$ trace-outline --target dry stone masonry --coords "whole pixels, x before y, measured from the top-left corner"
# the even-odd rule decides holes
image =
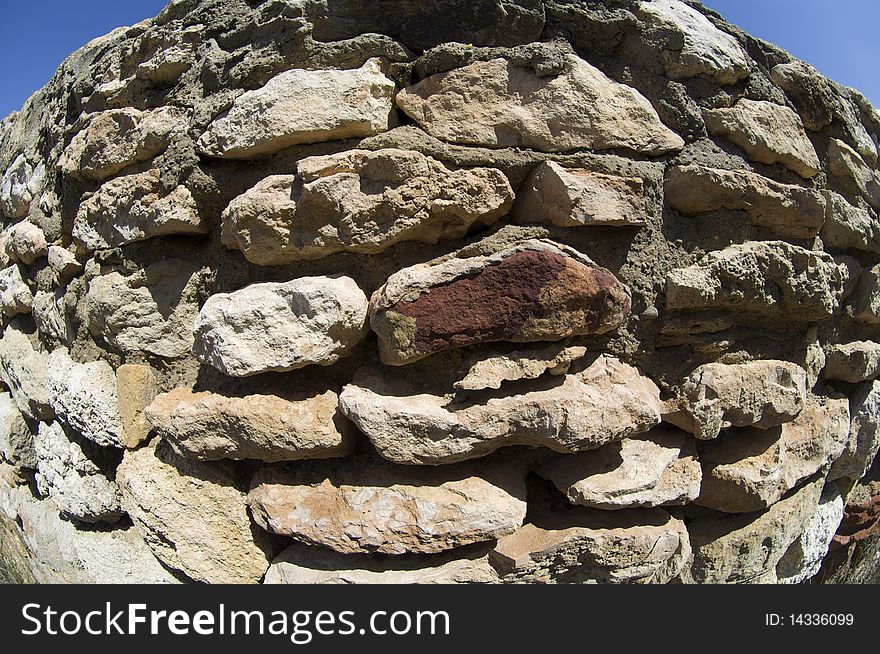
[[[50,82],[0,125],[0,581],[139,583],[787,583],[880,581],[880,167],[880,115],[865,98],[691,0],[467,0],[371,3],[354,0],[172,0],[158,16],[94,40],[66,59]]]

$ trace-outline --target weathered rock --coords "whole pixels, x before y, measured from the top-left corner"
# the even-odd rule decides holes
[[[822,374],[826,379],[835,380],[840,380],[852,383],[856,383],[873,379],[880,375],[880,344],[872,341],[855,341],[848,343],[829,345],[826,349],[826,363]]]
[[[146,417],[159,435],[169,441],[182,456],[203,460],[232,459],[257,459],[270,462],[291,460],[338,457],[350,453],[354,445],[354,437],[337,416],[338,396],[329,390],[322,394],[290,400],[272,395],[250,395],[243,397],[227,397],[211,392],[193,392],[188,388],[179,388],[159,396],[146,408]]]
[[[835,484],[827,484],[824,489],[817,509],[808,524],[804,532],[789,548],[776,566],[776,575],[778,583],[787,584],[800,584],[815,576],[819,572],[823,560],[827,553],[832,540],[844,516],[844,497]]]
[[[577,149],[601,150],[623,148],[650,155],[657,155],[681,149],[684,143],[679,136],[664,126],[648,100],[633,88],[616,82],[576,55],[570,54],[565,57],[565,71],[556,76],[540,77],[533,72],[500,58],[476,62],[448,72],[435,74],[397,93],[397,105],[432,136],[455,143],[493,147],[523,147],[546,151],[565,151]]]
[[[390,148],[376,151],[352,150],[332,155],[300,159],[296,175],[276,175],[268,177],[247,192],[233,200],[223,214],[223,241],[229,247],[240,249],[249,261],[262,265],[278,265],[306,259],[315,259],[345,251],[376,254],[399,242],[410,241],[432,244],[444,238],[460,238],[474,223],[489,224],[508,212],[513,202],[513,192],[505,176],[495,168],[450,169],[440,162],[417,152]]]
[[[487,546],[477,546],[434,555],[417,555],[374,558],[368,555],[341,554],[325,548],[320,548],[296,543],[285,550],[274,559],[265,576],[263,584],[447,584],[470,583],[498,583],[498,574],[488,562]]]
[[[59,515],[59,508],[52,499],[36,500],[27,488],[7,489],[0,483],[0,531],[5,513],[9,519],[8,523],[26,549],[25,558],[16,562],[25,568],[37,583],[166,584],[179,582],[155,558],[134,527],[114,524],[112,529],[86,529]]]
[[[513,216],[521,223],[545,222],[561,227],[596,226],[641,226],[647,223],[646,203],[642,179],[605,174],[577,168],[565,168],[554,162],[543,162],[534,169],[518,195]]]
[[[880,323],[880,263],[870,268],[865,268],[861,270],[850,300],[853,318],[857,321],[874,325]]]
[[[193,352],[198,359],[231,376],[242,377],[268,371],[287,371],[310,365],[331,365],[349,354],[366,335],[367,298],[351,278],[343,276],[329,277],[304,277],[281,283],[270,282],[251,285],[231,293],[222,293],[211,296],[200,311],[193,327],[195,341]]]
[[[805,62],[797,59],[774,66],[771,71],[771,79],[778,85],[793,99],[807,129],[814,131],[820,131],[834,120],[834,105],[837,100],[832,84],[814,68]]]
[[[845,266],[838,264],[827,254],[802,248],[779,241],[749,242],[708,253],[695,265],[670,271],[666,279],[666,308],[671,311],[721,309],[737,313],[781,317],[791,321],[814,321],[829,317],[838,309],[847,273]]]
[[[34,296],[32,311],[34,321],[40,334],[44,336],[49,343],[66,344],[72,342],[75,336],[75,330],[66,313],[64,289],[57,289],[53,292],[38,291]]]
[[[724,428],[753,426],[759,429],[766,429],[792,420],[804,408],[807,392],[805,371],[799,365],[784,361],[764,360],[736,364],[710,363],[698,367],[683,382],[678,390],[678,398],[668,406],[664,419],[704,440],[715,439]]]
[[[620,509],[685,504],[694,500],[700,493],[701,468],[697,459],[692,436],[679,430],[666,427],[658,427],[642,436],[607,444],[593,451],[557,457],[541,465],[536,472],[550,481],[574,504],[601,509]]]
[[[779,500],[791,489],[840,456],[849,436],[849,408],[846,398],[821,400],[813,397],[791,422],[764,430],[752,428],[725,433],[719,439],[700,446],[700,458],[703,468],[703,479],[700,495],[696,500],[697,504],[729,513],[743,513],[762,510]]]
[[[341,553],[434,553],[470,544],[492,540],[512,533],[522,525],[526,512],[524,470],[515,465],[482,464],[412,469],[371,461],[345,461],[336,464],[311,467],[301,464],[263,468],[254,478],[247,500],[255,520],[264,529],[310,544],[323,546]]]
[[[587,348],[579,346],[565,347],[561,345],[550,345],[543,348],[518,350],[503,354],[491,352],[474,356],[463,366],[467,373],[452,385],[457,389],[468,390],[497,389],[501,387],[503,382],[537,378],[546,373],[555,376],[563,375],[567,373],[572,362],[586,356]]]
[[[32,309],[34,299],[30,289],[24,281],[18,266],[14,264],[0,271],[0,307],[4,315],[12,317],[19,314],[30,313]]]
[[[685,79],[703,75],[711,78],[721,84],[733,84],[749,75],[748,56],[735,38],[719,29],[700,12],[677,0],[652,0],[638,2],[639,13],[653,23],[676,30],[680,35],[680,45],[662,50],[661,55],[667,74],[671,79]]]
[[[37,465],[37,457],[34,445],[33,433],[9,393],[2,392],[0,396],[0,458],[18,468],[36,469]]]
[[[116,485],[106,477],[101,465],[101,453],[95,448],[91,448],[68,437],[60,423],[40,423],[34,444],[38,460],[35,478],[37,487],[42,496],[52,498],[63,515],[86,522],[116,522],[123,514]]]
[[[432,464],[453,462],[481,456],[508,445],[527,445],[545,447],[561,453],[570,453],[591,449],[647,431],[660,422],[659,388],[636,369],[612,357],[601,356],[586,370],[541,384],[535,383],[504,396],[470,400],[459,404],[449,397],[415,393],[411,385],[391,379],[385,371],[374,368],[362,369],[340,395],[340,410],[365,433],[382,456],[396,463],[413,464]]]
[[[820,170],[819,159],[798,115],[787,107],[771,102],[741,98],[733,107],[707,110],[702,112],[709,134],[723,137],[742,148],[751,160],[766,164],[780,163],[805,178],[814,177]]]
[[[138,65],[134,75],[138,78],[163,87],[170,86],[192,67],[194,58],[192,45],[188,43],[159,50],[153,57]]]
[[[54,272],[61,279],[73,276],[79,273],[83,270],[83,266],[78,261],[73,253],[66,249],[59,246],[51,245],[48,249],[47,257],[49,266]]]
[[[370,59],[357,70],[288,70],[273,77],[261,88],[246,92],[237,97],[228,113],[212,122],[198,141],[199,150],[210,156],[229,158],[246,158],[268,154],[296,144],[369,136],[393,127],[396,121],[392,100],[396,84],[383,74],[380,59]]]
[[[48,245],[43,231],[36,225],[28,221],[23,221],[9,228],[6,236],[5,245],[6,254],[14,261],[27,265],[31,265],[48,254]]]
[[[142,111],[129,107],[102,112],[89,116],[87,125],[76,134],[64,152],[59,164],[63,174],[86,180],[103,180],[113,176],[133,164],[146,161],[165,150],[173,138],[181,136],[186,129],[186,117],[179,108],[164,107],[151,111]]]
[[[684,215],[694,215],[724,208],[745,211],[754,225],[766,228],[779,235],[797,238],[811,238],[817,236],[826,218],[826,200],[820,192],[798,186],[783,184],[749,171],[734,171],[690,165],[669,167],[665,180],[665,198],[671,208]]]
[[[41,163],[35,170],[23,155],[18,155],[13,161],[0,179],[0,210],[8,219],[16,220],[26,216],[43,180],[44,170]]]
[[[826,247],[842,250],[853,249],[880,254],[880,221],[868,211],[851,205],[841,196],[835,192],[825,190],[824,193],[827,203],[826,219],[821,231],[822,239]]]
[[[176,234],[202,234],[207,232],[208,226],[201,220],[196,202],[186,186],[179,186],[169,193],[163,193],[160,181],[160,171],[154,169],[147,172],[119,177],[107,182],[93,195],[80,205],[73,227],[73,238],[88,251],[115,247],[155,237]]]
[[[834,480],[844,477],[854,480],[860,479],[871,466],[880,448],[880,380],[861,384],[850,397],[850,414],[851,420],[848,438],[842,454],[835,462],[829,474],[829,479]]]
[[[100,336],[125,353],[146,352],[165,358],[175,358],[189,353],[193,343],[191,327],[198,313],[198,294],[201,278],[193,263],[177,259],[165,259],[150,265],[142,270],[127,276],[115,271],[96,277],[89,282],[85,303],[85,309],[88,329],[93,335]]]
[[[834,175],[851,179],[859,191],[873,208],[880,210],[880,174],[873,170],[855,150],[841,140],[832,138],[829,142],[828,149],[828,163],[829,171]]]
[[[682,579],[689,583],[776,583],[775,568],[794,541],[804,533],[817,509],[824,481],[820,478],[807,484],[762,512],[732,515],[720,514],[690,520],[688,527],[694,557],[691,566],[683,572]]]
[[[490,555],[490,561],[502,576],[503,581],[542,583],[666,583],[678,576],[690,555],[688,535],[684,523],[659,509],[636,509],[612,512],[577,507],[561,513],[541,515],[511,535],[500,539]]]
[[[246,510],[245,495],[238,487],[231,470],[221,464],[190,461],[177,456],[168,446],[160,444],[127,451],[117,471],[117,479],[122,495],[122,504],[157,558],[170,568],[179,570],[193,580],[211,583],[253,583],[259,581],[268,567],[267,546],[260,534],[254,532]]]
[[[630,290],[610,272],[570,248],[545,240],[528,240],[506,248],[488,256],[449,258],[439,262],[415,265],[394,273],[370,300],[370,325],[379,337],[380,357],[385,364],[404,365],[439,351],[471,344],[499,341],[528,342],[560,339],[573,335],[608,332],[620,326],[631,308]]]
[[[7,326],[0,341],[0,379],[8,388],[20,411],[26,416],[34,420],[46,420],[54,417],[46,388],[47,362],[48,354],[35,350],[26,334]]]
[[[107,447],[124,447],[124,440],[122,422],[118,407],[116,374],[107,362],[100,360],[82,364],[73,361],[64,348],[53,351],[48,357],[46,385],[50,404],[58,417],[79,434],[96,444]]]
[[[151,403],[158,393],[158,387],[156,378],[152,368],[148,365],[134,364],[123,364],[116,369],[116,393],[118,405],[118,410],[122,427],[120,444],[127,448],[137,447],[141,443],[146,440],[151,428],[143,410]]]

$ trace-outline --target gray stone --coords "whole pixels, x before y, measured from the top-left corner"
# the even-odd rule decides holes
[[[11,227],[7,232],[5,243],[6,254],[14,261],[24,264],[30,265],[48,254],[48,245],[43,231],[36,225],[28,221],[23,221]]]
[[[749,74],[749,58],[736,39],[718,28],[699,11],[678,0],[644,0],[638,3],[638,12],[649,21],[665,28],[673,28],[680,36],[680,45],[661,50],[661,57],[668,76],[672,79],[685,79],[704,75],[721,84],[734,84]]]
[[[23,417],[10,394],[3,392],[0,396],[0,458],[18,468],[36,469],[37,465],[37,457],[34,445],[34,437],[31,429]]]
[[[829,345],[826,349],[826,362],[822,374],[827,379],[856,383],[873,379],[880,375],[880,344],[872,341],[853,341],[853,342]]]
[[[850,412],[851,420],[848,438],[842,454],[835,462],[829,474],[829,479],[834,480],[844,477],[854,480],[860,479],[871,466],[880,448],[880,381],[876,380],[859,385],[850,398]]]
[[[827,484],[824,489],[817,509],[803,533],[789,548],[777,564],[776,575],[779,584],[798,584],[806,582],[819,572],[832,540],[844,516],[844,497],[835,484]]]
[[[8,326],[0,339],[0,379],[8,388],[20,411],[26,416],[34,420],[51,419],[53,415],[46,387],[47,363],[48,354],[34,349],[27,335]]]
[[[351,354],[351,350],[366,336],[367,298],[354,281],[347,276],[330,277],[304,277],[281,283],[270,282],[251,285],[237,291],[212,295],[204,304],[193,326],[195,341],[193,352],[198,359],[231,376],[242,377],[268,371],[287,371],[314,364],[328,366]]]
[[[202,277],[192,262],[175,259],[164,259],[128,276],[115,271],[90,279],[85,301],[86,325],[93,335],[102,337],[125,353],[144,352],[167,358],[181,357],[189,353],[193,343],[191,327],[198,313],[198,293]]]
[[[77,433],[100,446],[124,448],[123,427],[118,405],[116,375],[109,363],[100,360],[86,363],[79,363],[72,360],[63,347],[52,352],[48,357],[46,386],[50,403],[57,417]]]
[[[826,219],[821,232],[822,239],[826,247],[841,250],[854,249],[867,252],[880,253],[880,221],[869,211],[849,204],[842,196],[827,189],[824,193],[827,203]]]
[[[228,113],[216,119],[199,139],[198,145],[201,152],[210,156],[229,158],[247,158],[268,154],[296,144],[369,136],[393,127],[396,121],[392,100],[396,88],[394,82],[385,76],[379,59],[370,59],[357,70],[288,70],[273,77],[261,88],[246,92],[236,98]]]
[[[5,316],[31,313],[34,299],[30,289],[24,281],[17,265],[13,265],[0,271],[0,308]]]
[[[38,460],[35,478],[37,487],[42,496],[52,498],[63,515],[85,522],[114,522],[120,519],[123,513],[119,500],[119,494],[115,483],[109,480],[99,464],[106,465],[101,452],[69,437],[59,423],[40,423],[34,443]]]

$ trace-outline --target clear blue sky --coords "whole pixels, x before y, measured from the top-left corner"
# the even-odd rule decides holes
[[[829,77],[860,90],[880,108],[880,0],[708,0],[705,4],[754,35],[778,44],[799,57],[808,61]],[[93,38],[122,25],[130,25],[159,12],[166,0],[0,0],[0,117],[20,108],[28,96],[44,84],[67,55]]]

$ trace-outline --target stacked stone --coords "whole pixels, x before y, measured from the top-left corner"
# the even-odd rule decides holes
[[[257,2],[173,2],[156,18],[102,37],[68,58],[50,83],[1,124],[0,343],[0,534],[4,551],[21,553],[6,574],[24,580],[314,583],[799,583],[816,575],[845,516],[859,522],[858,542],[877,537],[863,498],[880,444],[880,224],[879,115],[858,92],[840,87],[772,45],[753,39],[698,5],[674,0],[624,0],[576,5],[537,0],[401,4],[396,14],[358,1]]]

